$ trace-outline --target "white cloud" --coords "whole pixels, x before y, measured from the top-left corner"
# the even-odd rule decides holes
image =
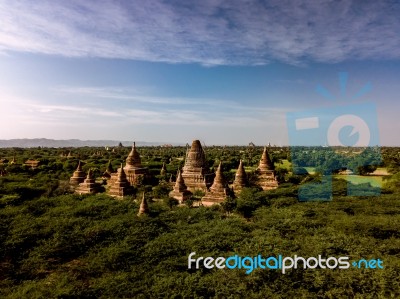
[[[186,127],[201,126],[210,128],[223,127],[253,127],[268,126],[273,127],[278,123],[283,123],[285,110],[280,108],[266,108],[247,106],[227,101],[208,99],[179,98],[179,103],[187,103],[187,105],[175,105],[178,100],[160,97],[153,101],[151,96],[147,96],[149,105],[141,105],[131,104],[126,107],[122,106],[117,98],[112,100],[118,104],[96,100],[96,101],[83,100],[76,104],[70,102],[68,98],[63,98],[56,101],[50,99],[46,100],[20,97],[2,90],[2,113],[6,116],[0,119],[0,125],[4,126],[11,122],[15,123],[20,127],[25,127],[27,132],[35,129],[34,125],[46,125],[53,128],[60,127],[67,127],[84,128],[98,131],[99,127],[103,128],[107,127],[115,130],[119,127],[129,125],[174,125]],[[94,95],[98,96],[100,91],[110,96],[117,88],[101,88],[101,91],[91,87],[64,87],[56,91],[73,91],[79,93],[83,91],[83,95]],[[155,102],[165,103],[162,106],[151,104]],[[77,96],[74,92],[73,97]]]
[[[130,87],[115,87],[111,86],[107,87],[91,87],[89,86],[83,87],[60,86],[52,89],[57,93],[63,95],[73,95],[81,97],[90,98],[95,98],[99,100],[112,100],[132,102],[137,102],[155,104],[163,104],[167,105],[171,104],[176,105],[186,104],[190,105],[204,103],[204,100],[199,99],[195,100],[176,97],[164,97],[144,95],[143,91]],[[148,90],[146,94],[150,93]],[[214,103],[215,101],[210,102]]]
[[[186,97],[172,97],[152,95],[148,90],[145,96],[140,88],[109,86],[102,87],[84,86],[58,86],[51,89],[58,96],[70,96],[85,99],[86,102],[93,100],[98,104],[111,106],[104,101],[110,101],[114,107],[118,104],[133,104],[137,103],[147,107],[167,109],[174,106],[182,112],[185,108],[189,109],[183,112],[188,113],[197,110],[211,111],[214,113],[219,110],[232,112],[236,111],[242,114],[251,113],[282,113],[288,111],[286,109],[275,107],[256,106],[224,99],[212,98]]]
[[[0,53],[16,51],[62,55],[72,57],[92,57],[117,58],[176,63],[200,63],[204,65],[220,65],[243,64],[256,65],[265,64],[271,61],[282,61],[294,64],[301,64],[307,61],[335,62],[351,59],[400,59],[400,40],[397,35],[400,30],[400,8],[398,3],[378,1],[324,1],[291,1],[287,0],[259,1],[186,1],[175,3],[160,0],[138,1],[52,1],[2,0],[0,4]]]

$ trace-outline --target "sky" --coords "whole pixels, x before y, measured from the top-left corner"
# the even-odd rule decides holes
[[[332,140],[364,140],[369,135],[370,145],[400,146],[399,98],[400,92],[400,1],[223,1],[215,0],[193,1],[118,1],[114,0],[56,1],[0,0],[0,139],[27,138],[79,139],[87,140],[108,139],[187,144],[197,138],[208,144],[244,145],[248,143],[286,145],[298,142],[335,145]],[[302,130],[295,126],[297,116],[311,120],[319,116],[319,126]],[[338,116],[342,123],[335,121],[336,128],[330,125]],[[340,134],[340,139],[332,138],[331,134]],[[340,130],[351,125],[355,130]],[[373,111],[367,103],[374,103]]]

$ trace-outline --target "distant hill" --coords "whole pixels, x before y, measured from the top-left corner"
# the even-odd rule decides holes
[[[50,139],[42,138],[36,138],[34,139],[20,139],[0,140],[0,148],[18,147],[22,148],[37,147],[56,147],[54,148],[63,147],[82,147],[86,146],[93,147],[104,147],[102,146],[116,147],[121,142],[123,146],[131,146],[134,141],[126,141],[104,140],[81,140],[77,139],[59,140]],[[138,146],[157,146],[162,145],[167,143],[159,142],[145,142],[139,141],[135,143]],[[182,145],[176,143],[174,145]]]

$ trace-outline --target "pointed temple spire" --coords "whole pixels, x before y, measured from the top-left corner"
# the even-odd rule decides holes
[[[161,177],[162,176],[165,176],[166,174],[166,166],[164,161],[160,172]]]
[[[117,171],[116,179],[112,179],[111,186],[108,192],[111,196],[119,197],[119,198],[127,195],[131,195],[132,193],[132,189],[126,176],[122,163],[121,162],[121,166]]]
[[[78,163],[77,169],[74,172],[71,178],[70,179],[70,184],[74,186],[76,186],[81,183],[85,180],[86,176],[85,172],[82,169],[82,164],[80,160]]]
[[[178,170],[177,173],[177,178],[176,182],[175,187],[183,186],[184,185],[184,181],[180,170]]]
[[[90,168],[87,174],[87,175],[86,179],[89,180],[93,179],[92,169]]]
[[[271,160],[267,151],[267,147],[264,147],[264,150],[258,167],[256,171],[256,172],[258,176],[258,184],[263,190],[267,190],[276,189],[278,186],[278,182],[276,178],[274,169],[274,165]]]
[[[98,183],[97,184],[93,175],[92,169],[89,169],[86,178],[83,182],[79,184],[75,191],[75,193],[82,194],[94,194],[99,192],[100,190],[100,186]]]
[[[267,147],[264,147],[264,150],[262,154],[258,168],[258,169],[263,170],[274,170],[274,165],[271,160],[267,151]]]
[[[192,193],[188,191],[183,178],[180,170],[178,170],[177,177],[177,181],[176,179],[175,185],[173,189],[169,194],[169,196],[178,200],[180,204],[181,203],[182,203],[189,198],[190,198],[191,194]]]
[[[210,189],[214,186],[219,185],[223,185],[225,184],[224,180],[225,182],[222,172],[222,162],[220,162],[217,169],[215,175],[216,173],[213,184]]]
[[[142,166],[141,161],[140,155],[136,149],[136,145],[134,141],[132,148],[132,149],[128,156],[126,160],[126,164],[124,168],[126,175],[127,179],[132,186],[136,186],[142,183],[145,178],[147,177],[148,173],[148,169]]]
[[[140,155],[137,151],[135,142],[134,141],[132,148],[132,149],[128,156],[126,160],[126,166],[125,168],[131,167],[136,168],[142,168]]]
[[[239,166],[235,175],[235,179],[233,185],[233,190],[236,192],[240,192],[242,188],[247,186],[248,180],[247,182],[247,177],[243,164],[242,160],[240,160]]]
[[[209,190],[205,193],[207,194],[202,198],[202,204],[205,206],[210,206],[214,204],[219,204],[224,201],[227,196],[229,195],[230,191],[223,175],[222,168],[222,162],[220,162],[215,174],[215,177],[212,185]]]
[[[123,167],[123,166],[122,162],[121,165],[117,172],[118,173],[117,177],[117,181],[122,182],[127,182],[126,174]]]
[[[147,201],[145,197],[145,193],[143,192],[142,200],[139,208],[138,214],[137,214],[138,216],[147,215],[149,214],[149,210]]]

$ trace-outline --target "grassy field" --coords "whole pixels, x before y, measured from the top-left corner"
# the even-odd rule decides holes
[[[292,163],[285,159],[281,161],[283,162],[275,164],[276,168],[288,169],[286,170],[291,171],[292,171]],[[315,173],[315,167],[304,167],[310,175]]]
[[[357,184],[369,183],[374,187],[382,187],[382,175],[387,175],[387,169],[382,167],[378,168],[377,167],[376,174],[378,175],[371,176],[349,175],[335,175],[336,178],[346,179],[348,181],[352,183]],[[276,164],[277,169],[278,168],[284,168],[289,170],[289,171],[293,170],[290,168],[292,167],[291,163],[287,160],[282,160],[282,164]],[[314,174],[316,168],[314,167],[304,167],[307,171],[310,174]]]
[[[374,187],[382,187],[382,177],[380,176],[370,176],[350,175],[335,175],[334,178],[344,179],[354,184],[358,184],[369,183]]]
[[[286,159],[282,160],[282,163],[276,163],[275,166],[277,168],[288,169],[286,170],[291,171],[291,166],[292,168],[291,162],[290,162]]]

